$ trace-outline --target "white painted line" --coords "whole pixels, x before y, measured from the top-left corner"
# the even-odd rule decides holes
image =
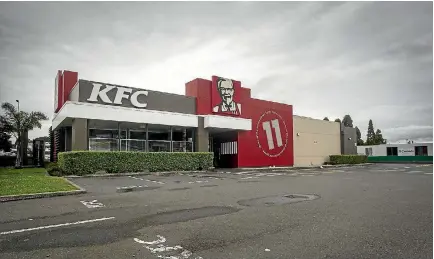
[[[256,179],[260,177],[254,176],[247,176],[249,177],[247,177],[239,178],[244,180],[245,179]]]
[[[88,220],[80,221],[76,222],[59,224],[55,225],[50,225],[33,228],[29,228],[25,229],[15,230],[3,232],[0,232],[0,235],[5,235],[9,234],[26,232],[38,230],[54,228],[67,226],[83,224],[96,222],[108,220],[115,219],[115,217],[105,217],[107,218],[103,218]]]
[[[138,180],[144,180],[144,179],[136,177],[130,176],[128,177]]]
[[[210,182],[206,180],[204,181],[198,181],[200,180],[193,182],[188,182],[189,184],[198,183],[205,183]]]
[[[238,172],[234,174],[239,175],[253,173],[256,171],[246,171],[242,172]]]
[[[434,173],[423,173],[426,175],[432,175]]]
[[[410,171],[408,172],[403,172],[409,174],[420,173],[424,171]]]
[[[94,208],[105,207],[105,205],[101,204],[103,203],[96,201],[98,200],[95,200],[91,201],[80,201],[82,204],[88,208]]]
[[[146,181],[159,184],[166,184],[164,182],[156,181],[148,179],[143,179]]]

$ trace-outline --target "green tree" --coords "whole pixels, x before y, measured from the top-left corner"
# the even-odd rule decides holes
[[[11,150],[12,146],[12,144],[10,140],[11,135],[9,133],[8,135],[9,128],[6,128],[9,126],[2,124],[4,123],[0,123],[0,150],[5,150],[3,151],[8,152]]]
[[[375,133],[373,123],[371,119],[370,119],[368,124],[367,137],[366,144],[369,145],[375,145]]]
[[[383,138],[382,133],[380,129],[377,129],[375,133],[374,140],[374,144],[377,145],[382,144],[386,144],[386,140]]]
[[[17,145],[16,167],[22,167],[22,159],[23,151],[22,143],[24,134],[29,131],[36,127],[41,129],[41,120],[48,120],[48,117],[44,113],[37,111],[29,112],[19,111],[10,103],[6,102],[1,105],[1,107],[4,111],[4,115],[0,115],[0,124],[4,126],[7,130],[7,133],[11,133],[15,136]]]
[[[328,121],[329,121],[328,117],[324,117],[323,120]]]
[[[345,115],[342,121],[342,124],[347,127],[351,127],[352,129],[353,125],[353,121],[350,115]]]
[[[341,123],[341,121],[338,117],[336,120],[335,118],[335,122],[337,122]]]
[[[361,137],[361,132],[357,126],[354,128],[356,129],[357,141],[357,145],[364,145],[364,142],[362,138]]]

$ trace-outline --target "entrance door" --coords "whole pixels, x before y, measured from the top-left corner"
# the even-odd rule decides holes
[[[210,139],[209,150],[214,153],[214,167],[219,168],[233,168],[237,167],[237,156],[238,152],[237,141],[237,131],[233,132],[216,133],[210,134]]]

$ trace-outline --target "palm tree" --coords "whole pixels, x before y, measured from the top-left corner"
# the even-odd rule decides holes
[[[23,134],[35,128],[41,128],[41,120],[48,120],[48,117],[43,113],[38,111],[34,111],[30,113],[22,111],[17,110],[11,103],[6,102],[2,103],[1,107],[4,111],[4,115],[0,115],[0,123],[7,131],[15,136],[17,145],[17,153],[15,167],[19,168],[22,167],[22,138]]]

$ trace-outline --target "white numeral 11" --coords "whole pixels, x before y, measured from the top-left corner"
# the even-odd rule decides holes
[[[277,146],[280,147],[283,145],[281,133],[278,119],[273,119],[270,124],[270,121],[266,121],[262,123],[263,128],[266,134],[269,150],[275,149],[274,148],[274,144],[272,132],[271,127],[271,125],[274,129],[275,134],[276,138]]]

